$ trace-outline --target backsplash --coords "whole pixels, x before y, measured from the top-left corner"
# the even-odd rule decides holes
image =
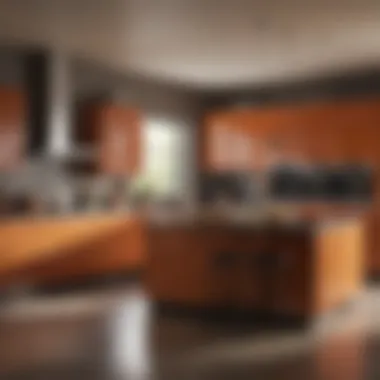
[[[202,204],[211,204],[215,202],[221,201],[234,204],[241,204],[251,202],[254,198],[257,183],[252,173],[234,172],[226,173],[207,173],[202,175],[199,196],[200,200]]]
[[[369,201],[372,199],[374,191],[374,177],[373,172],[370,167],[363,165],[336,164],[338,165],[331,165],[309,166],[299,167],[281,166],[272,171],[269,176],[268,187],[270,198],[277,200],[302,201]]]
[[[258,204],[269,202],[366,202],[372,200],[374,191],[374,177],[372,169],[364,165],[347,165],[331,165],[309,166],[283,165],[275,167],[271,170],[264,173],[260,172],[242,172],[204,173],[201,178],[198,199],[202,205],[210,205],[220,202],[231,205]]]
[[[30,161],[17,171],[10,173],[0,173],[0,197],[1,209],[0,214],[7,216],[37,214],[66,214],[80,212],[103,211],[128,207],[129,203],[129,181],[125,178],[113,178],[97,175],[76,175],[64,169],[62,164],[50,160],[36,159]]]

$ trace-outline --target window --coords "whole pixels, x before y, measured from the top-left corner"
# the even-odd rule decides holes
[[[158,196],[181,196],[184,185],[184,178],[183,176],[186,171],[187,162],[186,137],[186,129],[178,123],[164,119],[148,119],[143,134],[143,178],[152,194]]]

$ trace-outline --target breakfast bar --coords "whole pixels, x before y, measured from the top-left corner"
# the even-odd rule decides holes
[[[9,219],[0,221],[0,253],[1,257],[0,274],[0,289],[21,282],[25,285],[37,286],[68,285],[86,280],[95,276],[101,276],[139,271],[145,264],[145,239],[143,224],[138,216],[119,213],[111,213],[107,215],[99,214],[56,216],[47,216]]]

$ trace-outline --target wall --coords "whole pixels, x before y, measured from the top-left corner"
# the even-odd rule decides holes
[[[212,108],[217,107],[254,105],[258,106],[271,104],[276,105],[284,103],[298,103],[319,100],[332,100],[346,98],[355,98],[365,96],[380,95],[380,69],[368,68],[364,70],[352,71],[338,75],[315,79],[311,78],[303,81],[295,81],[280,85],[275,85],[263,87],[252,87],[223,93],[215,92],[210,92],[207,96],[207,105]]]
[[[0,48],[0,86],[7,85],[24,86],[25,76],[25,54],[21,51],[16,49],[8,48]]]
[[[42,49],[33,48],[25,46],[10,46],[5,45],[0,47],[0,86],[10,86],[19,88],[27,93],[27,122],[26,126],[28,134],[28,149],[29,153],[34,154],[41,150],[46,136],[46,121],[45,117],[46,111],[46,51]]]

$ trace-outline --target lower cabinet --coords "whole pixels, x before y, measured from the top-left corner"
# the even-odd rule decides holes
[[[300,235],[298,240],[293,242],[285,241],[277,246],[276,254],[276,259],[273,268],[272,278],[268,281],[272,283],[272,288],[270,311],[277,313],[282,313],[288,315],[304,315],[308,311],[311,294],[311,282],[312,276],[311,271],[312,261],[312,257],[308,255],[306,243]]]
[[[309,261],[313,258],[307,253],[307,240],[302,230],[292,234],[283,234],[272,231],[267,234],[262,232],[256,233],[249,231],[224,231],[214,244],[204,251],[204,255],[209,257],[213,263],[210,267],[209,276],[213,278],[213,287],[218,290],[218,300],[221,305],[233,307],[242,310],[256,310],[271,313],[281,313],[295,315],[303,315],[307,310],[311,288],[310,283],[311,275],[310,270],[311,266]]]
[[[300,317],[311,317],[327,311],[351,299],[361,292],[364,277],[363,264],[362,228],[358,221],[325,225],[321,228],[280,229],[209,228],[193,227],[153,229],[149,234],[148,262],[146,272],[146,283],[148,291],[155,300],[189,306],[229,308],[239,310],[255,310],[273,314]]]
[[[146,287],[153,296],[161,301],[197,305],[206,304],[211,301],[212,288],[211,284],[212,280],[209,276],[209,258],[204,253],[195,234],[191,231],[184,232],[176,229],[176,231],[162,230],[157,231],[153,230],[149,231],[148,248],[149,255],[145,278]]]
[[[250,231],[198,230],[186,230],[178,228],[172,230],[150,231],[150,239],[149,256],[146,274],[146,285],[153,298],[166,302],[207,307],[229,307],[241,310],[261,310],[271,312],[285,311],[291,313],[301,313],[305,311],[306,293],[306,261],[305,248],[300,237],[296,237],[290,243],[281,237],[268,239],[263,233],[254,234]]]

